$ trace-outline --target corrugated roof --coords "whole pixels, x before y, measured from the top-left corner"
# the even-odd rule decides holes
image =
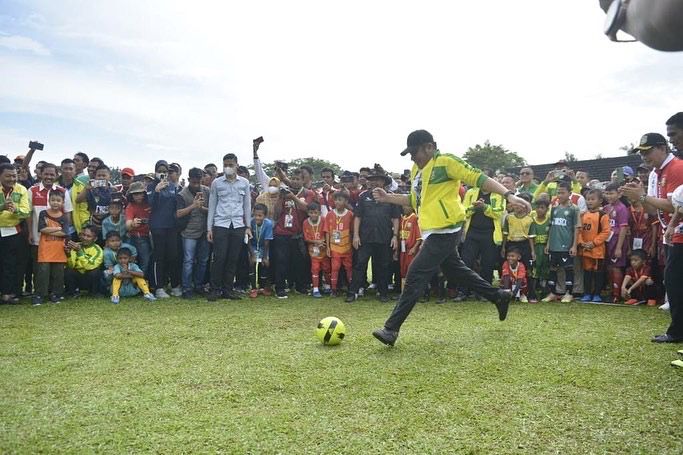
[[[572,161],[568,162],[568,166],[575,171],[587,171],[591,179],[597,179],[601,181],[606,181],[610,180],[611,174],[616,168],[624,166],[631,166],[635,172],[637,167],[642,164],[642,160],[638,154],[633,155],[587,160]],[[544,179],[548,172],[555,168],[555,162],[546,164],[523,166],[532,168],[536,179],[540,180]],[[508,168],[508,171],[516,175],[522,167]]]

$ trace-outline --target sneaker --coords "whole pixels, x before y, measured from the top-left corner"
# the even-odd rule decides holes
[[[683,361],[679,359],[678,359],[671,362],[671,366],[682,368],[683,368]]]
[[[325,288],[324,286],[321,292],[323,295],[327,295],[328,296],[332,294],[332,292],[331,287],[327,286]]]
[[[156,301],[157,299],[153,294],[148,292],[149,293],[145,293],[143,296],[146,301]]]
[[[527,296],[525,295],[521,295],[519,299],[520,302],[523,303],[528,303],[529,301]]]
[[[668,301],[666,301],[666,302],[658,307],[661,310],[666,311],[670,311],[670,306]]]
[[[557,295],[553,293],[549,293],[546,297],[542,299],[542,302],[553,302],[558,300],[558,296]]]
[[[678,343],[683,341],[683,339],[676,339],[671,336],[672,335],[666,334],[661,334],[663,335],[658,335],[653,337],[650,341],[657,343]]]
[[[170,298],[170,297],[166,291],[162,288],[158,288],[160,289],[157,289],[155,294],[158,299],[165,299]]]
[[[269,297],[270,296],[273,294],[271,288],[267,287],[266,288],[260,289],[259,292],[265,296]]]
[[[241,300],[242,296],[236,291],[234,290],[230,290],[232,291],[224,291],[222,294],[222,298],[230,300]]]
[[[531,298],[533,299],[529,299],[529,303],[536,304],[534,303],[538,303],[538,300],[535,298]]]
[[[119,304],[120,298],[118,295],[112,295],[111,298],[111,302],[114,304]]]
[[[581,302],[591,302],[593,298],[593,296],[589,294],[585,294],[581,299]]]
[[[288,297],[287,293],[284,291],[277,291],[276,293],[276,297],[279,299],[287,299]]]
[[[315,298],[321,298],[323,297],[320,291],[318,290],[312,292],[312,296]]]
[[[249,298],[257,298],[259,293],[258,289],[251,289],[249,293]]]
[[[347,293],[345,300],[346,303],[352,303],[358,298],[352,293]]]
[[[194,293],[191,291],[183,291],[182,294],[182,298],[186,300],[189,300],[194,298]]]
[[[625,302],[626,305],[636,305],[640,302],[636,299],[630,299]]]
[[[651,299],[647,300],[646,306],[651,307],[653,307],[657,305],[657,303],[655,299]]]
[[[592,301],[594,303],[603,303],[602,297],[598,294],[593,296]]]
[[[61,302],[59,301],[63,300],[63,297],[55,294],[52,294],[50,297],[50,302],[55,304]]]
[[[376,285],[375,283],[371,283],[368,287],[367,289],[370,290],[376,289]]]
[[[494,304],[498,310],[499,316],[499,320],[503,321],[506,319],[509,307],[509,303],[512,299],[512,293],[507,290],[499,290],[497,298]]]
[[[385,345],[394,346],[395,343],[398,337],[398,331],[392,331],[383,327],[384,328],[377,329],[372,332],[372,334],[374,337]]]
[[[357,294],[358,297],[362,297],[364,296],[364,292],[365,292],[364,288],[361,287],[358,291]]]
[[[176,297],[181,297],[183,293],[181,287],[176,287],[171,289],[171,296]]]
[[[561,302],[564,303],[568,303],[572,302],[574,298],[572,294],[571,293],[567,293],[562,297]]]
[[[40,306],[42,303],[42,297],[37,295],[34,295],[32,298],[32,306]]]

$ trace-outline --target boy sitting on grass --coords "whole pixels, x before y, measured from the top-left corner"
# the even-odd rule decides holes
[[[100,294],[101,268],[103,261],[103,251],[101,247],[95,243],[98,235],[98,229],[92,225],[87,225],[81,231],[80,236],[81,242],[68,241],[67,246],[67,251],[68,257],[65,275],[66,290],[67,294],[75,298],[79,298],[81,289],[87,289],[92,297]]]
[[[508,249],[505,262],[503,263],[500,284],[501,289],[507,289],[512,291],[513,297],[524,303],[528,303],[527,294],[527,272],[525,266],[521,259],[522,255],[518,248],[513,247]]]
[[[115,304],[119,303],[121,295],[125,297],[131,297],[136,295],[142,290],[145,300],[150,301],[157,301],[156,297],[150,292],[147,282],[144,277],[144,274],[137,264],[131,262],[132,254],[130,249],[121,247],[117,253],[117,263],[114,267],[113,273],[111,302]]]
[[[130,262],[136,262],[137,256],[137,251],[135,247],[127,243],[122,242],[121,236],[118,231],[109,231],[105,238],[105,247],[103,251],[104,257],[104,278],[107,286],[111,285],[115,266],[117,265],[117,253],[122,248],[126,248],[130,251],[131,257]]]
[[[648,306],[656,306],[656,288],[652,279],[649,265],[647,263],[647,255],[643,249],[633,250],[629,258],[631,267],[628,268],[621,287],[621,293],[627,305],[637,305],[646,301]]]

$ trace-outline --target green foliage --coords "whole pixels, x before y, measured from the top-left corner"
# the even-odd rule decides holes
[[[1,453],[352,453],[479,453],[486,454],[683,453],[683,441],[676,423],[683,419],[680,401],[683,373],[670,367],[676,349],[649,343],[648,337],[669,325],[669,315],[655,309],[573,304],[513,305],[507,321],[501,323],[490,303],[418,304],[403,328],[396,348],[382,347],[369,333],[383,322],[392,307],[367,298],[349,306],[339,299],[296,296],[284,301],[273,298],[212,303],[174,299],[148,304],[140,298],[123,298],[119,306],[102,299],[67,300],[57,305],[0,305],[0,416]],[[339,347],[323,347],[314,337],[317,321],[327,316],[338,316],[347,326],[347,337]]]
[[[337,164],[329,161],[312,157],[307,158],[300,158],[284,162],[288,164],[290,170],[305,165],[310,166],[314,172],[314,180],[320,178],[320,171],[324,168],[330,168],[334,170],[336,175],[338,175],[345,170]],[[275,175],[275,163],[263,163],[264,170],[270,177]],[[253,170],[253,165],[249,167]]]
[[[488,140],[482,145],[478,144],[473,147],[468,148],[467,152],[464,154],[463,159],[473,166],[482,169],[489,169],[495,171],[525,165],[526,163],[525,159],[514,152],[510,152],[501,145],[493,145]]]
[[[111,183],[116,184],[120,184],[121,182],[121,171],[119,167],[112,167],[110,168],[111,172]]]
[[[577,156],[576,158],[575,154],[565,151],[564,155],[564,159],[568,162],[573,162],[578,161]]]

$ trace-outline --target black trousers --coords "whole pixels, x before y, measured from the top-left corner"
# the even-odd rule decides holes
[[[151,283],[152,287],[156,289],[165,287],[169,281],[174,288],[180,286],[180,279],[178,265],[179,258],[178,251],[178,237],[176,228],[170,228],[166,229],[155,229],[151,231],[151,236],[153,244],[153,251],[152,278]]]
[[[275,287],[277,292],[281,292],[285,290],[287,280],[290,287],[294,285],[296,289],[302,292],[307,290],[306,283],[307,281],[304,275],[305,255],[305,248],[302,244],[302,239],[289,236],[275,235],[272,244],[272,259],[275,263],[274,268]]]
[[[66,268],[64,272],[64,280],[66,287],[66,295],[73,295],[76,289],[83,290],[87,290],[92,295],[103,293],[101,287],[102,271],[98,269],[93,270],[82,273],[70,268]]]
[[[492,283],[493,277],[493,272],[502,261],[499,260],[499,250],[493,239],[493,231],[485,231],[474,229],[470,229],[467,233],[463,247],[462,255],[462,259],[468,268],[473,268],[478,258],[480,261],[480,277],[487,281],[488,283]]]
[[[22,245],[22,238],[20,234],[16,234],[8,237],[0,237],[0,271],[0,294],[5,295],[19,295],[21,290],[17,287],[19,282],[17,275],[24,269],[18,269],[18,254],[19,250]]]
[[[232,291],[238,259],[244,243],[244,237],[246,228],[229,228],[214,226],[212,230],[213,234],[213,260],[211,264],[211,287],[213,292]]]
[[[349,288],[349,293],[355,294],[365,284],[367,277],[367,268],[369,260],[372,256],[373,274],[373,280],[376,284],[380,296],[384,296],[388,294],[388,276],[391,259],[391,248],[385,243],[361,243],[358,252],[357,261],[354,265],[352,282]]]
[[[239,255],[237,264],[236,273],[236,287],[240,288],[244,290],[248,289],[250,284],[250,269],[251,267],[249,257],[249,245],[242,243],[242,248]]]
[[[665,285],[670,306],[670,312],[672,320],[667,332],[673,339],[683,339],[683,244],[675,244],[672,246],[668,246],[666,267],[665,272]]]
[[[432,234],[424,242],[421,249],[409,267],[403,291],[397,304],[384,325],[387,329],[398,331],[412,310],[433,275],[441,269],[449,282],[455,283],[459,287],[468,288],[480,295],[493,302],[498,296],[499,291],[476,273],[466,266],[456,250],[462,232],[448,234]]]

